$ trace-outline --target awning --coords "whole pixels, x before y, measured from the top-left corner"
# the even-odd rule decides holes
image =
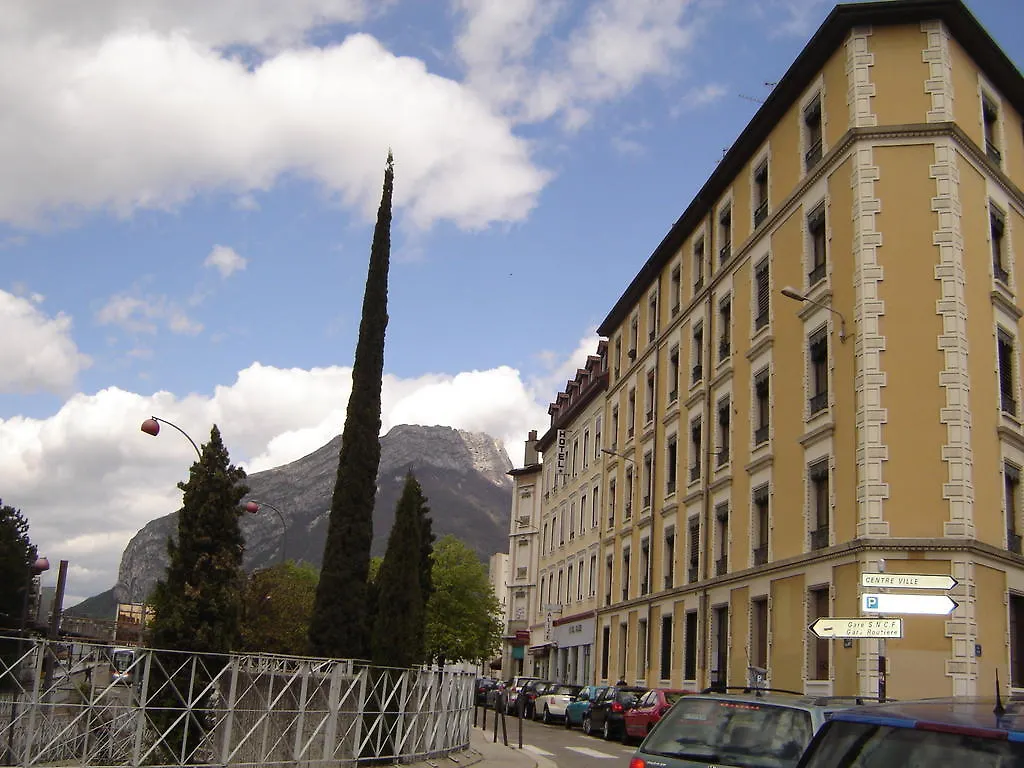
[[[530,646],[529,650],[531,654],[537,655],[538,654],[546,654],[554,645],[554,641],[547,641],[537,645]]]

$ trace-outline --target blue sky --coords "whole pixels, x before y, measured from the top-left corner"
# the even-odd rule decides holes
[[[34,538],[50,558],[72,560],[70,595],[82,597],[112,585],[123,545],[146,521],[176,508],[191,449],[172,435],[146,439],[137,424],[151,413],[173,420],[201,440],[216,420],[236,460],[254,471],[290,461],[318,447],[341,429],[372,228],[388,146],[396,153],[396,201],[384,399],[384,428],[403,422],[445,424],[495,435],[519,464],[526,430],[546,427],[546,406],[597,340],[593,331],[754,112],[833,5],[815,0],[327,0],[279,3],[274,0],[93,0],[88,10],[56,0],[13,0],[0,23],[3,58],[0,97],[6,105],[0,148],[0,323],[0,498],[28,514]],[[974,0],[969,6],[1015,61],[1024,61],[1017,0]]]

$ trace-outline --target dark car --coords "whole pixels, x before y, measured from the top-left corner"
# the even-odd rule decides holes
[[[621,738],[624,731],[624,715],[627,710],[634,706],[639,699],[649,689],[639,686],[610,686],[593,702],[589,711],[584,715],[583,724],[583,731],[588,734],[600,732],[605,739]]]
[[[538,696],[543,694],[550,688],[557,687],[558,683],[552,681],[540,680],[532,680],[524,685],[519,694],[519,698],[522,706],[522,712],[524,717],[529,719],[534,717],[535,711],[535,703]]]
[[[593,701],[597,699],[601,693],[605,690],[606,686],[587,685],[583,688],[574,701],[569,704],[566,708],[565,721],[565,727],[570,729],[574,726],[581,726],[584,718],[589,711]]]
[[[962,700],[946,699],[877,704],[836,712],[817,734],[798,764],[798,768],[840,768],[845,765],[860,768],[916,768],[920,766],[958,766],[964,768],[1019,768],[1024,765],[1024,703],[977,699]]]
[[[495,678],[484,677],[475,679],[475,698],[477,705],[485,705],[488,701],[488,695],[497,685],[498,681]]]
[[[623,742],[633,739],[638,741],[644,738],[663,715],[681,698],[688,693],[694,692],[679,689],[657,688],[649,691],[643,695],[634,707],[625,712],[624,721]]]

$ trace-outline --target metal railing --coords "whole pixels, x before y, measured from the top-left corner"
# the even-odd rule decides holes
[[[0,745],[7,765],[73,764],[83,766],[265,766],[282,765],[329,766],[356,765],[364,761],[410,762],[442,755],[468,747],[474,697],[473,674],[433,669],[395,669],[371,667],[359,661],[270,655],[200,654],[140,648],[115,650],[110,645],[38,639],[0,638]]]

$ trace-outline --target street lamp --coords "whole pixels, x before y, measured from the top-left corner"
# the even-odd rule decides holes
[[[40,557],[35,560],[29,568],[29,574],[30,578],[24,589],[25,592],[21,620],[20,636],[25,637],[27,630],[30,595],[32,588],[32,582],[38,576],[49,569],[50,565],[48,559],[44,557]]]
[[[246,502],[244,506],[245,511],[252,514],[256,514],[260,511],[261,507],[268,507],[276,513],[281,523],[282,530],[281,539],[281,563],[285,561],[287,530],[287,525],[281,511],[275,506],[267,502],[251,499]]]
[[[841,313],[830,306],[816,300],[810,298],[806,295],[789,286],[781,288],[781,294],[786,297],[801,302],[806,302],[831,312],[839,318],[840,325],[839,334],[839,340],[845,344],[846,336],[845,318]]]
[[[618,453],[608,448],[600,448],[601,452],[610,456],[621,458],[634,464],[635,467],[635,460],[631,457],[627,455]]]
[[[191,444],[200,459],[202,458],[200,449],[192,438],[182,429],[172,422],[153,416],[152,416],[141,423],[141,431],[154,437],[158,435],[160,431],[160,423],[166,424],[172,427],[182,434]]]

